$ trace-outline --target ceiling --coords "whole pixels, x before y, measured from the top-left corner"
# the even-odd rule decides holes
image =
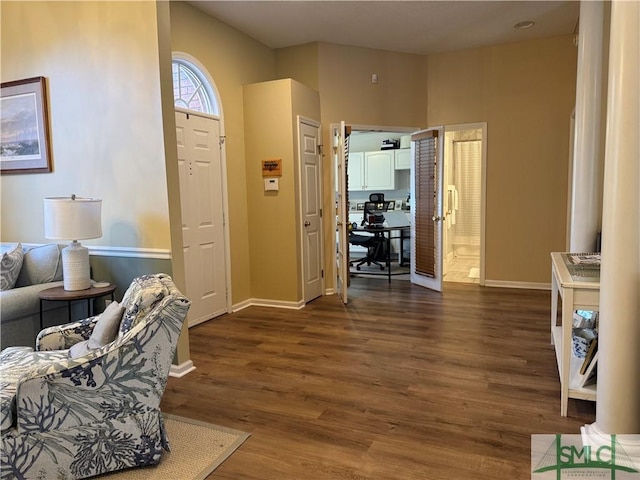
[[[430,54],[574,33],[577,29],[579,1],[414,1],[390,0],[294,1],[197,0],[188,3],[274,49],[314,42],[323,42],[418,54]],[[519,30],[514,28],[515,23],[532,20],[536,24],[529,29]]]

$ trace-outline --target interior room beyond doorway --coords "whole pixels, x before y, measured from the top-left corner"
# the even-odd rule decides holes
[[[383,195],[385,211],[380,213],[384,218],[384,227],[404,225],[410,226],[409,209],[410,175],[411,161],[409,132],[357,130],[351,133],[349,140],[349,154],[347,168],[348,207],[350,230],[358,230],[366,227],[368,213],[365,208],[372,194],[377,197]],[[349,251],[352,278],[374,274],[379,275],[382,281],[391,270],[394,279],[409,279],[410,255],[409,234],[408,229],[380,233],[382,246],[376,250],[380,254],[377,262],[363,262],[366,258],[372,256],[372,247],[349,241]],[[376,234],[358,231],[351,234],[352,239],[354,233],[359,236]],[[386,234],[391,238],[388,248],[384,240]],[[390,264],[390,270],[385,264],[387,253]]]
[[[445,128],[444,166],[444,214],[445,218],[443,228],[443,281],[470,283],[480,283],[481,250],[482,173],[483,129],[451,129]]]

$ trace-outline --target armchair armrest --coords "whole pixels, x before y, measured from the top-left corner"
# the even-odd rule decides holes
[[[73,345],[81,341],[89,339],[98,320],[98,316],[93,316],[78,321],[57,326],[54,326],[43,329],[36,338],[35,351],[64,350],[68,349]]]

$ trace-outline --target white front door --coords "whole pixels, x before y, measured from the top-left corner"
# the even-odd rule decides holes
[[[412,260],[411,271],[411,282],[438,291],[442,291],[442,279],[443,275],[442,254],[443,250],[442,227],[444,219],[443,204],[443,165],[444,127],[439,127],[418,131],[411,136],[411,145],[413,164],[411,172],[411,256]]]
[[[319,151],[320,126],[314,122],[306,120],[302,120],[298,116],[300,161],[301,167],[301,197],[303,229],[303,258],[304,300],[308,302],[322,295],[323,291],[322,248],[322,219],[321,157]]]
[[[345,305],[348,301],[347,292],[350,274],[349,269],[348,217],[347,166],[348,156],[348,139],[347,128],[344,121],[339,124],[331,124],[332,151],[336,168],[337,195],[335,216],[336,218],[336,290],[338,295]]]
[[[176,111],[176,120],[181,207],[186,286],[186,295],[192,303],[188,313],[188,323],[190,327],[227,312],[225,250],[224,241],[222,180],[219,120],[212,118]]]

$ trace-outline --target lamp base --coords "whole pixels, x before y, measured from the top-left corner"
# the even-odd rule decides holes
[[[90,274],[89,252],[87,248],[83,246],[77,241],[73,241],[71,244],[62,250],[63,276],[64,290],[69,291],[85,290],[91,287]]]

